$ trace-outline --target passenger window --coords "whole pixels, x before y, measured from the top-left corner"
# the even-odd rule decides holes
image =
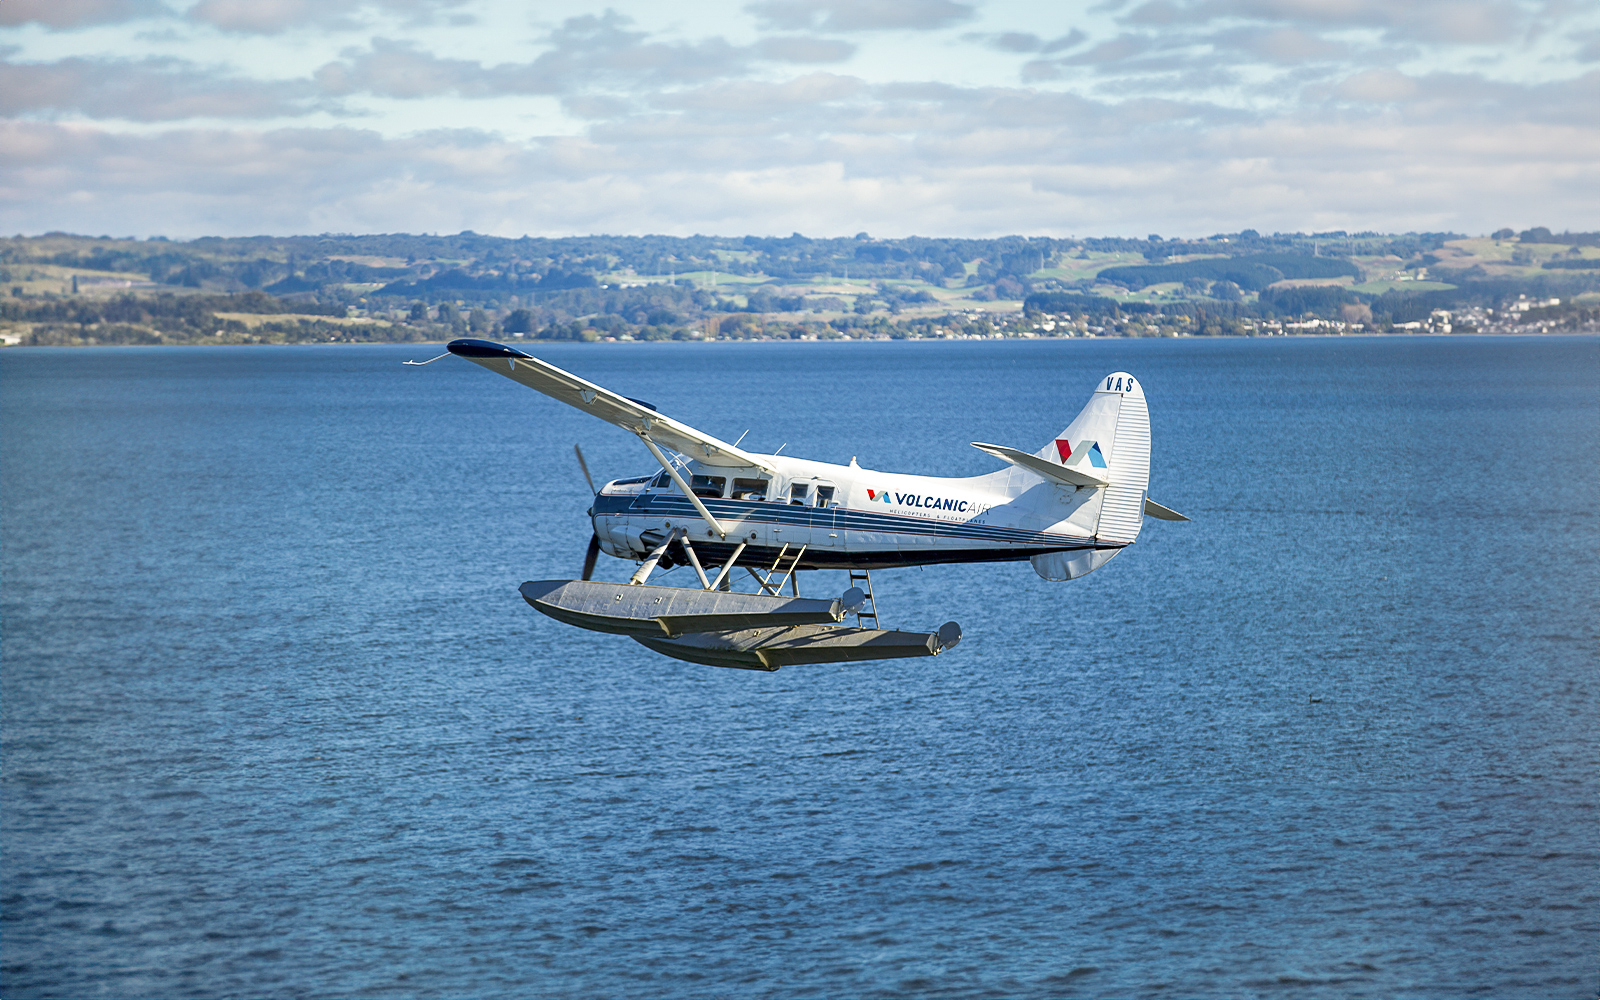
[[[791,485],[790,492],[790,505],[804,505],[809,484],[801,483],[796,483]]]
[[[815,505],[820,508],[830,507],[833,502],[835,487],[831,486],[818,485],[816,493],[816,501]]]
[[[762,501],[766,499],[766,481],[759,479],[746,479],[734,478],[732,498],[740,500]]]
[[[713,477],[701,475],[693,475],[691,481],[691,491],[697,496],[709,498],[718,498],[722,497],[726,483],[726,477]]]

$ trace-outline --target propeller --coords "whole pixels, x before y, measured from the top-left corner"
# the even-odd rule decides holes
[[[591,579],[601,548],[597,534],[592,534],[585,555],[580,579],[587,582]],[[596,492],[592,478],[589,471],[580,446],[575,443],[574,450],[578,462],[588,484],[591,494]]]
[[[589,487],[591,494],[596,493],[593,481],[589,471],[580,446],[574,444],[574,451],[581,468]]]

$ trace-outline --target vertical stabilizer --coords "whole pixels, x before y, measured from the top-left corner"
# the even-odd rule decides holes
[[[1148,413],[1141,383],[1125,372],[1117,372],[1100,379],[1091,400],[1062,433],[1035,454],[1036,458],[1100,477],[1108,482],[1100,496],[1093,534],[1097,541],[1128,544],[1135,541],[1141,529],[1149,477],[1150,437]],[[1046,579],[1069,579],[1084,575],[1107,562],[1118,549],[1089,552],[1054,553],[1033,557],[1035,570]]]
[[[1118,372],[1104,378],[1097,387],[1095,397],[1115,396],[1121,399],[1110,452],[1107,456],[1109,485],[1101,508],[1096,537],[1104,541],[1133,542],[1138,536],[1142,523],[1145,495],[1149,484],[1150,434],[1148,412],[1142,386],[1128,373]]]

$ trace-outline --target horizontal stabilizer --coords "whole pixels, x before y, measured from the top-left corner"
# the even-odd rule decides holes
[[[973,447],[1056,483],[1076,487],[1104,487],[1109,483],[1106,478],[1095,473],[1093,467],[1077,468],[1060,465],[1016,449],[987,443],[971,442]]]
[[[1190,518],[1155,502],[1147,497],[1144,499],[1143,514],[1167,521],[1190,521]]]

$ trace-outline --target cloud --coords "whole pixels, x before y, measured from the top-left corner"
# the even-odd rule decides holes
[[[0,49],[0,160],[0,227],[204,233],[475,229],[484,232],[912,232],[978,235],[1006,232],[1206,232],[1239,228],[1495,228],[1503,218],[1544,217],[1558,204],[1574,228],[1600,226],[1600,71],[1565,57],[1554,82],[1527,84],[1478,72],[1419,71],[1441,52],[1456,66],[1476,66],[1439,25],[1419,27],[1418,9],[1463,13],[1462,37],[1479,38],[1485,22],[1553,33],[1580,56],[1594,26],[1549,7],[1538,17],[1491,0],[1382,5],[1372,0],[1148,0],[1114,9],[1115,31],[1048,37],[1026,31],[960,35],[967,44],[1013,54],[1024,86],[955,86],[939,79],[953,34],[897,36],[900,44],[920,44],[930,78],[881,82],[823,69],[859,54],[852,41],[817,33],[946,28],[972,16],[968,3],[861,3],[764,0],[748,7],[769,34],[743,46],[718,36],[666,41],[612,10],[565,19],[521,59],[497,63],[441,55],[409,33],[369,25],[461,13],[453,3],[266,0],[245,4],[203,0],[177,28],[214,49],[217,29],[267,35],[307,27],[362,31],[336,59],[302,80],[249,80],[194,60],[71,57],[52,62],[17,62],[24,49]],[[361,93],[413,103],[546,94],[558,98],[578,134],[521,140],[469,130],[412,133],[416,103],[384,120],[388,133],[351,128],[127,128],[123,123],[283,117],[321,111],[350,115],[337,101]],[[1483,65],[1509,66],[1519,50],[1505,43]],[[107,121],[106,127],[48,120],[77,116]],[[249,45],[301,45],[296,35]]]
[[[1075,81],[1105,95],[1164,95],[1232,93],[1237,104],[1292,106],[1307,85],[1319,82],[1334,83],[1362,72],[1390,71],[1396,61],[1448,54],[1455,42],[1397,44],[1379,41],[1372,30],[1357,32],[1340,29],[1376,20],[1395,25],[1396,17],[1364,0],[1209,0],[1149,0],[1120,19],[1126,29],[1091,46],[1050,58],[1043,40],[1034,35],[985,36],[1014,50],[1037,50],[1041,57],[1028,60],[1019,69],[1023,83]],[[1303,15],[1307,20],[1294,24],[1262,20],[1268,16]],[[1441,0],[1442,11],[1458,0]],[[1364,79],[1369,90],[1379,78]],[[1313,16],[1327,23],[1309,23]]]
[[[1033,33],[1013,32],[1005,32],[991,35],[971,34],[964,36],[965,40],[981,42],[996,50],[1019,53],[1030,53],[1039,51],[1045,41],[1041,37]]]
[[[817,64],[843,62],[856,52],[856,46],[844,41],[806,36],[767,36],[756,43],[755,50],[762,58],[774,61]]]
[[[857,108],[856,131],[830,137],[808,133],[788,142],[754,143],[735,134],[712,142],[664,127],[621,144],[599,130],[587,136],[518,143],[476,132],[454,131],[391,139],[355,129],[183,130],[126,136],[74,124],[0,122],[0,209],[13,231],[122,229],[182,236],[268,232],[472,230],[506,235],[607,232],[832,233],[937,234],[1211,232],[1250,223],[1261,229],[1489,230],[1509,217],[1547,218],[1552,205],[1563,206],[1563,225],[1592,228],[1600,216],[1600,134],[1593,129],[1489,119],[1478,128],[1408,124],[1388,116],[1337,119],[1275,117],[1196,130],[1176,128],[1172,109],[1133,109],[1080,99],[1040,100],[1026,93],[946,89]],[[868,124],[915,105],[921,135],[866,131]],[[1060,122],[1049,132],[1034,125],[1053,116]]]
[[[293,27],[316,22],[325,24],[341,22],[356,9],[357,3],[338,0],[201,0],[186,12],[189,18],[226,31],[249,33],[276,33]]]
[[[1312,26],[1321,29],[1371,28],[1383,30],[1388,40],[1488,44],[1500,43],[1531,22],[1530,10],[1510,0],[1429,0],[1425,2],[1397,2],[1393,0],[1148,0],[1123,16],[1129,24],[1160,28],[1183,24],[1204,24],[1219,21],[1247,21]]]
[[[201,0],[187,10],[187,18],[229,32],[256,34],[275,34],[298,27],[351,28],[360,27],[361,21],[357,16],[363,7],[374,7],[385,13],[401,15],[406,23],[417,26],[432,23],[442,11],[462,7],[468,0]],[[450,20],[461,24],[463,15],[458,14]]]
[[[1157,41],[1145,35],[1123,34],[1113,39],[1103,42],[1084,52],[1060,61],[1065,65],[1092,65],[1124,62],[1134,57],[1142,55],[1157,47]]]
[[[306,82],[261,81],[231,77],[173,58],[148,58],[137,61],[70,57],[53,63],[35,64],[0,61],[0,115],[79,114],[93,118],[151,122],[180,120],[195,117],[228,118],[264,118],[307,114],[315,90]]]
[[[1074,29],[1067,34],[1048,41],[1033,33],[1009,32],[994,34],[969,34],[963,37],[967,40],[980,42],[995,50],[1008,52],[1049,54],[1077,46],[1087,39],[1087,35],[1079,29]]]
[[[859,78],[819,72],[800,77],[776,85],[753,81],[730,81],[704,87],[658,95],[652,102],[655,107],[667,109],[690,109],[723,113],[732,112],[765,118],[795,109],[835,102],[860,95],[866,86]]]
[[[547,37],[553,47],[529,62],[486,66],[474,60],[440,58],[411,42],[374,37],[367,50],[353,49],[315,71],[315,80],[325,94],[341,96],[364,92],[391,98],[416,99],[445,95],[478,98],[512,95],[592,95],[607,90],[650,90],[701,83],[743,73],[754,60],[812,64],[844,61],[856,51],[848,42],[804,36],[766,37],[750,47],[736,47],[719,37],[680,43],[653,42],[645,32],[631,29],[632,20],[608,10],[604,15],[585,15],[568,19]],[[601,107],[592,100],[569,104],[587,117]],[[616,107],[615,94],[607,106]]]
[[[1372,70],[1355,74],[1330,87],[1309,88],[1311,102],[1320,98],[1359,112],[1362,105],[1374,105],[1374,113],[1387,113],[1390,108],[1402,109],[1407,123],[1416,127],[1451,126],[1482,131],[1513,123],[1600,129],[1600,69],[1572,79],[1534,84],[1522,84],[1490,80],[1472,74],[1442,73],[1410,76],[1391,70]]]
[[[786,30],[816,30],[832,32],[896,29],[928,30],[946,27],[973,18],[975,11],[973,5],[944,0],[760,0],[745,7],[765,26]]]
[[[755,54],[751,49],[735,47],[719,36],[687,43],[651,42],[647,33],[631,29],[632,20],[609,9],[602,15],[585,15],[567,19],[546,39],[553,45],[519,73],[509,67],[501,68],[505,78],[531,81],[554,89],[548,92],[570,92],[616,88],[648,89],[713,80],[744,70]]]
[[[1417,94],[1418,86],[1415,79],[1395,70],[1379,69],[1358,73],[1342,81],[1334,91],[1334,96],[1342,100],[1369,103],[1388,103],[1406,100]]]
[[[467,97],[484,97],[508,94],[553,94],[559,90],[554,80],[541,76],[526,64],[486,67],[475,61],[440,58],[408,42],[374,38],[368,51],[350,51],[344,60],[325,64],[314,73],[314,80],[325,94],[343,96],[362,92],[390,98],[412,99],[451,94]]]
[[[639,109],[637,103],[629,99],[607,95],[578,94],[565,96],[561,102],[563,110],[576,117],[591,120],[615,118],[634,113]]]
[[[1351,46],[1347,43],[1330,41],[1316,34],[1289,27],[1247,27],[1212,34],[1205,39],[1218,51],[1232,51],[1273,63],[1296,65],[1311,61],[1343,58],[1351,54]]]
[[[137,19],[167,16],[170,12],[157,0],[4,0],[0,5],[0,26],[18,26],[29,23],[37,23],[53,30],[67,30],[101,24],[119,23]]]

